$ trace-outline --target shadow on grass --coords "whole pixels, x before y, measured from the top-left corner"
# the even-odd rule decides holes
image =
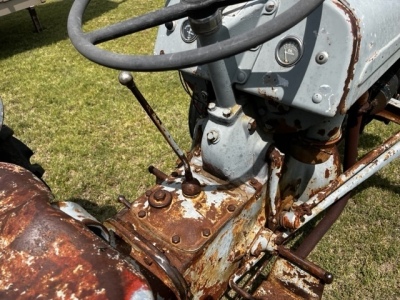
[[[69,201],[74,202],[80,205],[92,215],[99,221],[102,223],[103,222],[107,219],[112,217],[116,215],[118,211],[117,210],[116,208],[110,205],[101,205],[101,206],[92,201],[84,199],[78,198],[70,198],[65,201]]]
[[[34,32],[34,28],[30,17],[28,11],[24,10],[13,13],[0,18],[0,60],[4,59],[23,52],[53,44],[59,41],[68,39],[67,28],[67,20],[69,12],[73,2],[72,0],[65,1],[56,1],[47,3],[35,7],[40,21],[44,29],[41,33]],[[87,10],[84,20],[87,21],[97,17],[108,11],[116,8],[120,3],[104,0],[92,0]]]

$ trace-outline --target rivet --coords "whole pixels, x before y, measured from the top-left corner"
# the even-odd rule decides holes
[[[323,96],[321,94],[317,93],[315,93],[312,97],[312,101],[315,103],[319,103],[323,100]]]
[[[315,59],[318,64],[323,64],[327,62],[329,57],[328,53],[325,51],[321,51],[323,52],[319,52],[316,56]]]
[[[146,212],[143,210],[142,210],[138,212],[138,216],[139,218],[143,218],[146,217]]]
[[[239,83],[243,83],[245,82],[247,78],[247,74],[243,71],[239,71],[239,73],[237,75],[237,80]]]
[[[230,204],[229,206],[228,204],[227,210],[230,212],[234,212],[236,210],[236,206],[232,204]]]
[[[178,235],[174,235],[172,238],[172,243],[174,244],[178,244],[180,241],[180,236]]]

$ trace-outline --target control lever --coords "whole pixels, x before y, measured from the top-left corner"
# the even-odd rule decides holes
[[[184,173],[185,179],[182,183],[182,191],[185,196],[190,197],[195,197],[200,194],[201,190],[200,182],[195,178],[193,176],[188,159],[182,150],[181,150],[159,118],[151,107],[135,84],[132,74],[128,72],[124,71],[119,73],[119,82],[128,88],[136,98],[152,121],[181,161],[183,163],[185,174]]]

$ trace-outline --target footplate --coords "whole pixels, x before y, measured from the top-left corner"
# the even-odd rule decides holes
[[[307,299],[314,300],[321,299],[324,287],[325,284],[319,279],[311,275],[283,258],[278,257],[276,260],[266,281],[263,281],[254,294],[255,299],[277,299],[281,300],[302,299]]]

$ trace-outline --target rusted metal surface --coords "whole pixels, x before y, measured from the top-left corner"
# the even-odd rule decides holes
[[[333,279],[333,275],[330,273],[311,262],[305,259],[298,256],[294,253],[288,249],[287,249],[282,245],[281,245],[277,247],[279,255],[281,256],[295,265],[299,267],[303,270],[308,272],[310,274],[319,279],[324,283],[332,283]]]
[[[268,152],[269,171],[268,186],[268,196],[269,202],[268,211],[268,227],[272,229],[278,226],[278,221],[276,218],[283,210],[287,210],[287,205],[290,208],[293,203],[288,195],[282,195],[284,199],[281,199],[280,187],[279,183],[282,176],[282,170],[284,163],[284,154],[275,147],[271,147]]]
[[[300,138],[300,137],[293,142],[290,149],[291,155],[299,161],[308,164],[320,164],[325,162],[330,159],[333,155],[337,156],[337,144],[341,138],[341,134],[339,129],[335,128],[334,133],[335,136],[326,142],[322,142],[315,140]]]
[[[176,295],[178,299],[188,299],[190,296],[187,283],[181,274],[170,262],[168,258],[164,253],[166,251],[160,250],[144,237],[135,230],[132,225],[125,222],[123,220],[117,219],[117,220],[108,220],[108,226],[126,240],[134,242],[134,247],[133,251],[137,249],[137,252],[133,252],[134,258],[140,262],[141,257],[144,265],[149,267],[153,266],[151,270],[153,274],[158,275],[167,286],[169,286]],[[154,266],[155,267],[158,272],[155,272]],[[159,273],[161,269],[162,273]]]
[[[243,288],[239,287],[238,282],[247,272],[251,269],[263,258],[264,254],[265,253],[260,253],[258,256],[252,257],[246,261],[240,269],[239,269],[230,277],[229,282],[230,287],[241,297],[245,299],[251,300],[255,300],[255,298],[247,291]]]
[[[101,237],[108,242],[110,241],[110,236],[108,230],[97,220],[78,204],[74,202],[66,201],[62,201],[60,202],[52,202],[52,206],[62,211],[71,217],[80,222],[84,224],[84,225],[92,230],[95,230],[96,234],[101,236]]]
[[[345,133],[345,145],[343,167],[345,171],[356,163],[358,155],[358,146],[362,123],[364,112],[365,114],[364,108],[369,98],[369,94],[365,93],[350,110]],[[305,259],[338,218],[345,207],[350,197],[350,192],[344,196],[328,210],[326,215],[324,217],[316,226],[305,238],[299,247],[295,250],[295,254]]]
[[[123,210],[114,219],[107,221],[105,225],[120,236],[132,247],[131,254],[138,262],[163,281],[176,295],[178,299],[183,299],[187,292],[183,293],[175,280],[171,279],[171,272],[167,271],[156,259],[161,253],[172,270],[176,270],[190,285],[190,293],[194,299],[218,298],[225,292],[229,278],[239,265],[258,232],[265,224],[265,189],[263,184],[254,178],[243,184],[228,184],[206,173],[202,168],[200,158],[195,156],[192,163],[192,168],[198,171],[194,174],[201,184],[202,190],[196,197],[187,197],[182,190],[183,176],[171,177],[160,185],[156,185],[143,195],[133,202],[131,208]],[[150,202],[156,194],[170,194],[172,198],[171,203],[165,207],[154,207]],[[142,241],[151,241],[152,247],[143,247],[149,243]]]
[[[325,209],[340,199],[344,195],[356,186],[367,179],[373,174],[385,166],[400,155],[400,132],[398,132],[381,145],[368,153],[359,161],[324,188],[308,200],[302,204],[306,208],[305,211],[311,209],[312,214],[302,216],[298,215],[294,218],[289,217],[291,212],[287,212],[283,213],[288,217],[285,219],[292,219],[292,225],[286,228],[298,229]]]
[[[312,276],[305,271],[299,268],[282,258],[277,258],[266,281],[263,281],[256,291],[253,296],[256,299],[296,300],[303,299],[316,300],[321,299],[324,286],[319,279]]]
[[[152,295],[145,280],[140,273],[124,260],[124,257],[95,235],[83,225],[50,205],[48,201],[52,199],[52,195],[45,185],[31,173],[15,165],[0,162],[0,299],[141,299],[153,299]]]
[[[342,114],[346,113],[349,107],[345,107],[348,105],[347,101],[352,99],[347,99],[349,94],[352,82],[354,78],[355,66],[357,63],[359,58],[361,37],[360,26],[359,21],[353,13],[350,8],[343,4],[339,1],[333,1],[334,4],[348,16],[348,20],[350,24],[353,38],[353,42],[352,53],[349,66],[347,69],[347,76],[343,90],[343,94],[338,107],[338,112]]]
[[[317,194],[338,177],[340,172],[340,156],[337,148],[337,144],[340,138],[340,130],[335,130],[335,135],[331,140],[323,142],[323,141],[312,140],[299,137],[291,141],[290,148],[290,152],[287,156],[281,177],[279,182],[277,198],[273,204],[271,201],[271,211],[274,211],[274,207],[278,207],[275,215],[269,216],[268,228],[276,229],[282,226],[288,229],[296,229],[301,224],[300,220],[302,216],[311,214],[311,206],[303,204]],[[270,174],[276,173],[276,169],[271,169]],[[270,186],[268,191],[273,191]],[[269,186],[272,182],[270,177]]]

